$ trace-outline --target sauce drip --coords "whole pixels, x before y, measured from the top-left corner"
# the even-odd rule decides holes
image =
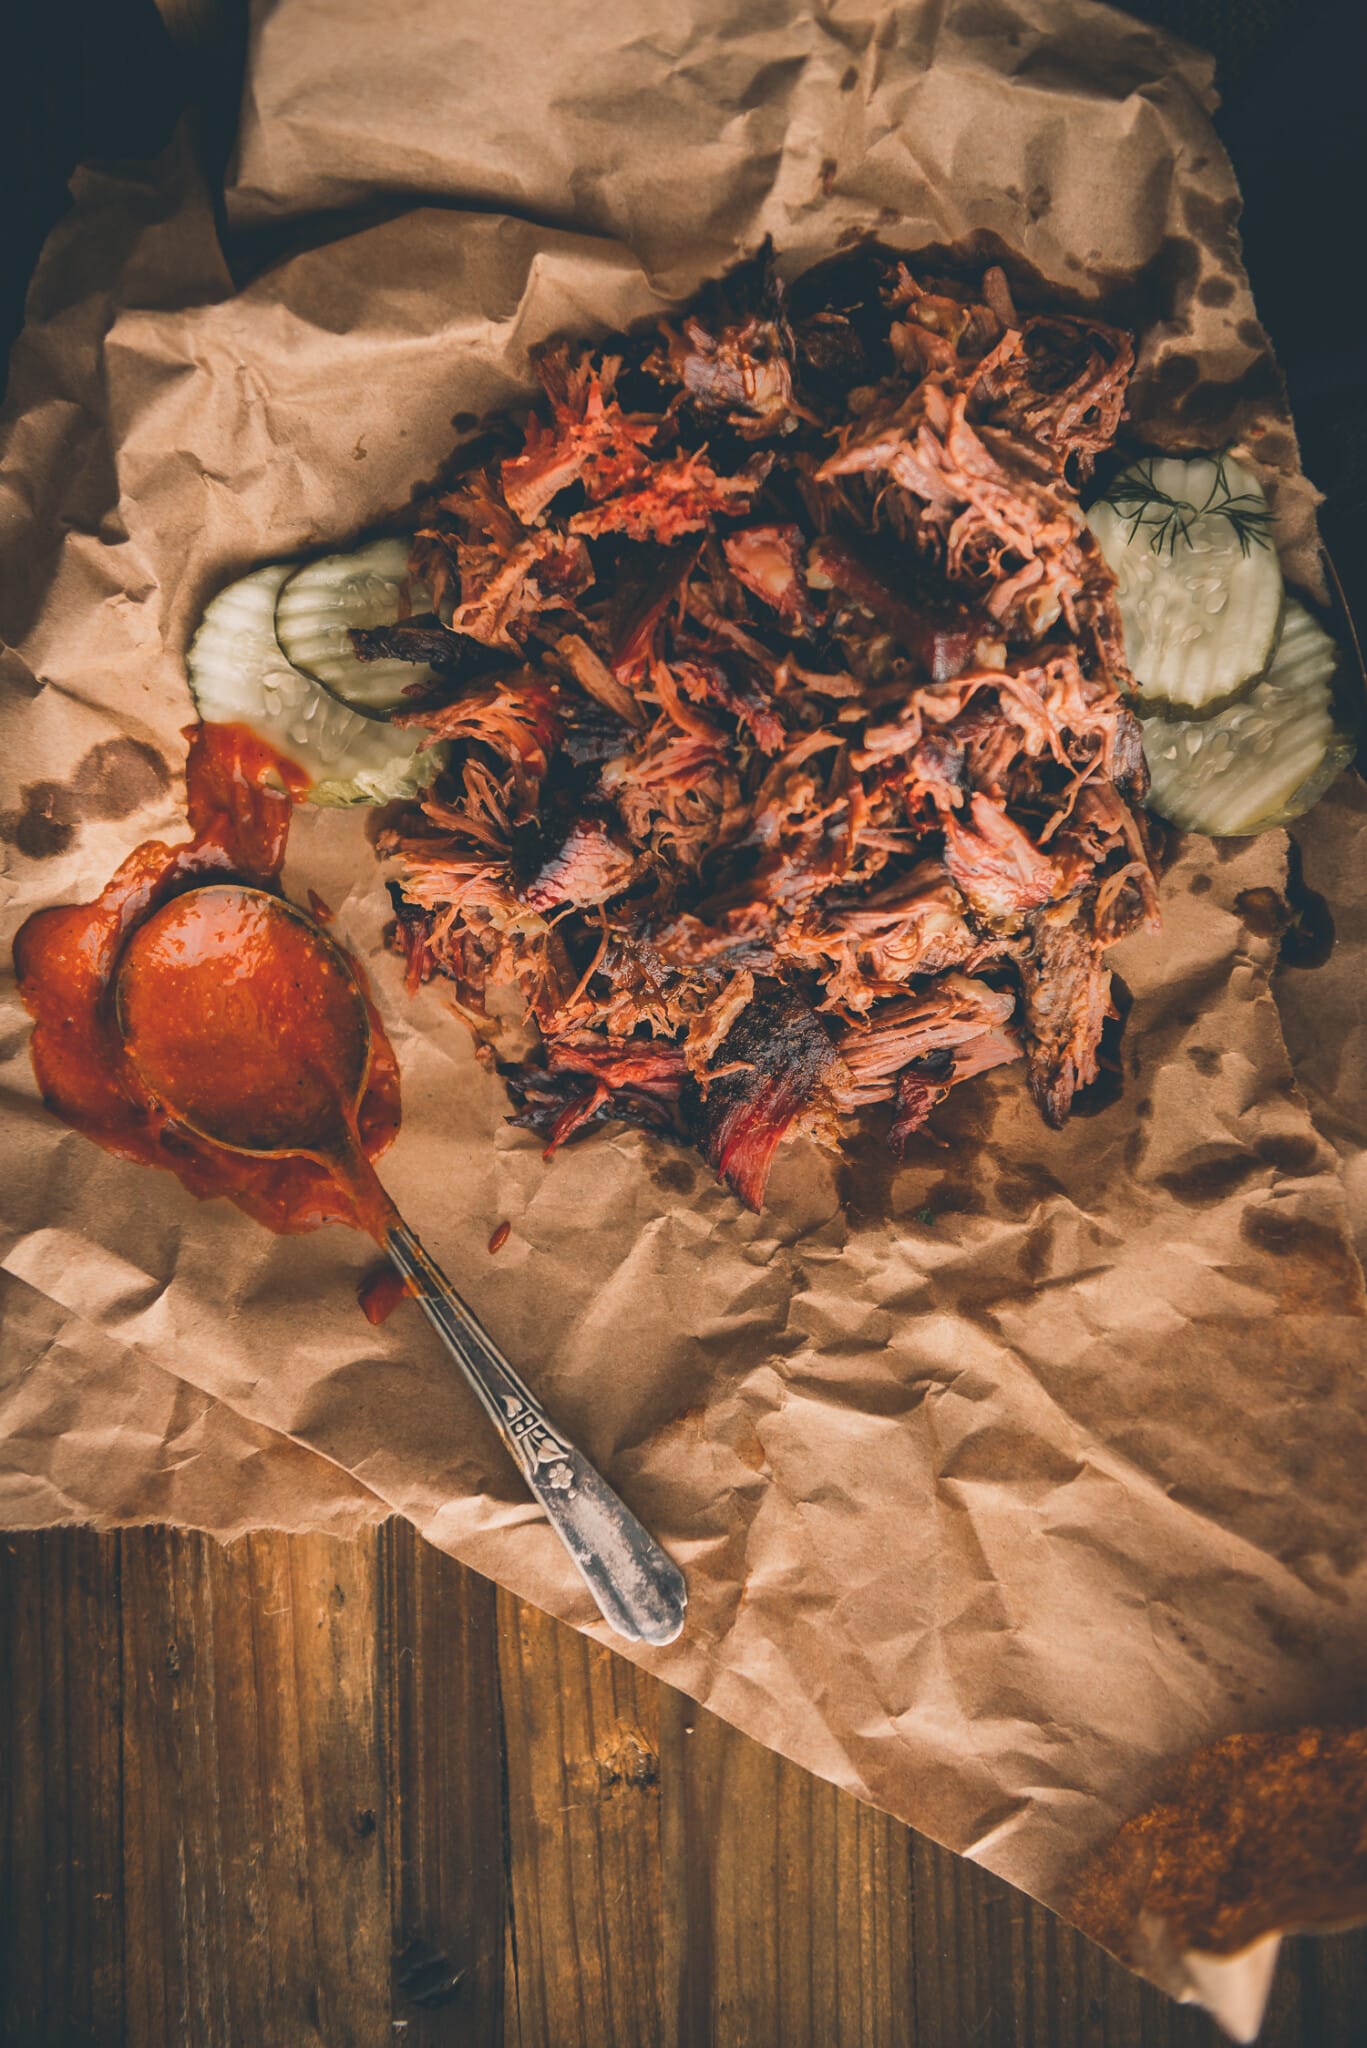
[[[263,1131],[300,1128],[300,1089],[335,1131],[364,1081],[355,1117],[361,1146],[372,1160],[393,1141],[400,1118],[398,1066],[377,1012],[338,965],[334,993],[317,1006],[317,959],[310,959],[308,1004],[299,1002],[304,942],[318,943],[302,918],[252,917],[246,896],[201,885],[238,881],[278,893],[294,799],[307,785],[299,770],[241,726],[203,725],[189,729],[187,814],[193,837],[177,847],[149,841],[132,852],[94,902],[37,911],[17,934],[15,957],[21,992],[35,1020],[31,1052],[44,1101],[65,1122],[115,1154],[170,1170],[200,1199],[222,1194],[276,1232],[302,1231],[333,1221],[368,1227],[355,1196],[326,1165],[305,1157],[253,1158],[200,1135],[164,1110],[124,1045],[113,1006],[116,977],[122,981],[125,1023],[158,1072],[175,1071],[183,1105],[205,1129],[239,1131],[237,1142],[260,1144]],[[370,1034],[369,1065],[360,1073],[338,1071],[335,1001],[365,1005]],[[231,1028],[267,1019],[279,1054],[272,1062],[244,1063],[245,1034]],[[250,996],[245,973],[227,974],[254,931],[271,937],[254,955]]]
[[[369,1269],[357,1290],[357,1301],[368,1322],[377,1327],[383,1324],[406,1297],[408,1291],[406,1282],[393,1266],[386,1262]]]

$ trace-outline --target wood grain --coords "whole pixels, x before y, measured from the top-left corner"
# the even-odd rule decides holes
[[[393,1523],[355,1542],[257,1534],[225,1548],[191,1532],[67,1530],[0,1538],[0,2044],[20,2048],[623,2048],[1215,2048],[1220,2037],[1205,2015],[1173,2006],[1039,1906],[755,1744],[621,1659],[490,1586]],[[1367,2037],[1367,1932],[1287,1943],[1262,2048],[1361,2048]]]
[[[911,1903],[905,1829],[753,1743],[675,1694],[663,1719],[667,1857],[678,2040],[682,2043],[782,2041],[787,2048],[909,2048],[914,2036],[909,2002]]]
[[[409,1524],[394,1522],[379,1531],[374,1551],[378,1587],[383,1805],[380,1815],[392,1955],[395,2038],[406,2048],[441,2048],[446,2042],[499,2042],[503,2039],[504,1969],[509,1913],[502,1727],[494,1586],[420,1541]]]
[[[508,1838],[512,1903],[509,2040],[554,2043],[560,2048],[656,2048],[662,2043],[659,1712],[659,1686],[625,1661],[500,1591],[498,1629],[508,1784]]]
[[[381,1803],[376,1700],[376,1562],[365,1548],[312,1537],[285,1542],[255,1535],[225,1550],[187,1533],[133,1531],[119,1536],[123,1662],[124,1924],[127,2027],[133,2041],[195,2043],[196,2047],[339,2048],[380,2039],[389,2021],[389,1924],[375,1814]]]
[[[120,1600],[118,1545],[84,1530],[0,1541],[0,2042],[85,2044],[113,2040],[112,2017],[124,2010]]]

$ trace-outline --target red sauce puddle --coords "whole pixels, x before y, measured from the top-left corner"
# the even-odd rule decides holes
[[[126,945],[146,920],[171,900],[207,881],[237,881],[278,894],[294,800],[308,784],[299,771],[241,726],[203,725],[188,729],[187,816],[193,837],[179,847],[149,841],[132,852],[94,902],[39,910],[22,926],[14,946],[21,993],[36,1022],[30,1050],[44,1101],[55,1115],[118,1156],[170,1170],[200,1199],[224,1195],[257,1221],[278,1232],[305,1231],[331,1221],[367,1228],[355,1200],[324,1166],[303,1158],[254,1159],[203,1140],[176,1123],[142,1085],[127,1056],[112,1013],[112,989]],[[366,996],[372,1049],[356,1122],[364,1152],[373,1160],[392,1142],[400,1124],[399,1068],[378,1014]],[[278,1086],[284,1104],[296,1073],[290,1033],[308,1032],[308,1018],[290,997],[288,945],[263,961],[262,971],[278,980],[276,1011],[281,1020]],[[194,1046],[204,1085],[230,1095],[236,1072],[231,1034]],[[258,1072],[252,1078],[257,1107],[270,1080]]]

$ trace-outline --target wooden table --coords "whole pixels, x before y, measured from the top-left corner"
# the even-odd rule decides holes
[[[358,1541],[257,1534],[229,1546],[174,1530],[0,1537],[0,1857],[0,2040],[9,2048],[377,2048],[515,2044],[524,2048],[1156,2048],[1218,2041],[1213,2022],[1164,2000],[1021,1894],[769,1753],[621,1660],[451,1562],[397,1521]],[[1359,2048],[1367,2034],[1367,1934],[1290,1943],[1274,1995],[1264,2048]]]
[[[515,2042],[522,2048],[839,2048],[1082,2048],[1156,2048],[1218,2039],[1207,2018],[1172,2006],[1023,1896],[756,1746],[680,1696],[454,1564],[397,1522],[353,1542],[259,1534],[229,1546],[165,1529],[0,1537],[0,2042],[7,2048],[362,2048]],[[4,131],[24,248],[0,310],[5,342],[16,326],[22,277],[79,156],[146,152],[192,93],[205,105],[209,150],[225,148],[236,98],[236,11],[225,7],[226,35],[176,54],[146,0],[78,1],[23,12]],[[1367,1933],[1289,1943],[1263,2039],[1267,2048],[1359,2048],[1367,2038]],[[175,0],[180,23],[205,18],[206,0]]]

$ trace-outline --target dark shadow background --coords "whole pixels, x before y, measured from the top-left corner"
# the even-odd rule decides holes
[[[1214,51],[1223,103],[1216,124],[1235,164],[1246,200],[1242,231],[1256,299],[1287,379],[1307,472],[1326,494],[1322,531],[1360,626],[1367,620],[1367,113],[1363,87],[1365,0],[1134,0],[1129,11]],[[245,0],[193,0],[197,20],[220,25],[190,47],[177,47],[151,0],[41,0],[14,14],[0,41],[8,56],[0,148],[10,245],[0,263],[0,352],[5,358],[21,323],[26,283],[45,234],[67,203],[66,180],[77,161],[147,157],[163,146],[187,102],[199,106],[202,147],[211,167],[221,169],[231,147],[245,52]]]

